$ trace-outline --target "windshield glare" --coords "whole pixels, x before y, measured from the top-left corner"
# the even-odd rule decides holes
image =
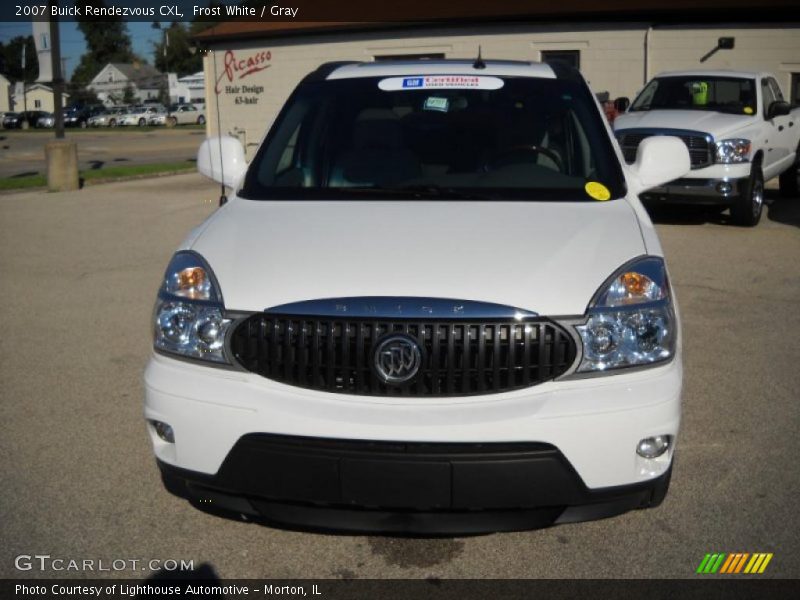
[[[751,79],[697,75],[693,76],[673,76],[656,78],[647,85],[630,107],[629,112],[667,109],[682,110],[699,110],[751,115],[755,114],[756,106],[755,81]]]
[[[573,80],[503,77],[499,89],[381,89],[378,84],[386,78],[365,78],[305,83],[290,98],[250,166],[240,196],[255,199],[317,199],[351,197],[367,198],[392,196],[422,198],[593,200],[586,191],[587,183],[596,182],[609,191],[606,197],[616,198],[625,194],[622,172],[596,104],[585,84]]]

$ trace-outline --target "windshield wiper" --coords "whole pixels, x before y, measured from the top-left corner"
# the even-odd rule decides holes
[[[451,187],[447,187],[436,185],[416,185],[414,186],[406,186],[396,189],[413,193],[417,197],[421,198],[478,200],[489,200],[493,198],[486,194],[474,193],[476,192]]]
[[[476,194],[470,191],[463,191],[456,188],[433,185],[416,185],[414,186],[392,187],[375,186],[365,187],[343,187],[327,188],[343,194],[349,194],[385,196],[390,196],[414,199],[453,199],[476,200],[488,200],[493,198],[487,195]]]

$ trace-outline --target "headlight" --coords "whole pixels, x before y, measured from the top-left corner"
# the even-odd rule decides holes
[[[585,324],[575,326],[583,344],[583,356],[577,372],[601,372],[618,368],[652,364],[668,360],[674,355],[677,335],[677,323],[672,303],[663,259],[655,257],[647,257],[626,265],[611,277],[596,294],[587,311],[588,316]]]
[[[225,336],[232,320],[225,318],[223,299],[214,275],[200,255],[190,251],[180,251],[174,255],[165,273],[154,311],[154,347],[158,350],[198,359],[220,363],[230,363],[225,352]]]
[[[748,162],[751,149],[751,144],[750,140],[744,139],[727,139],[715,143],[715,162],[724,164]]]

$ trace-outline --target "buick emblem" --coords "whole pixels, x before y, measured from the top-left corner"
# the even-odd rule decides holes
[[[374,356],[374,362],[377,374],[386,384],[401,384],[410,381],[417,373],[422,361],[421,351],[416,341],[406,335],[392,335],[382,340],[377,346]]]

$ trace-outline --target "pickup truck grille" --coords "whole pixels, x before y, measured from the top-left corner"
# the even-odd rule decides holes
[[[713,153],[714,147],[712,139],[706,134],[699,132],[676,132],[652,130],[623,130],[616,133],[620,145],[626,162],[631,165],[635,160],[638,147],[642,140],[653,135],[674,135],[681,138],[686,145],[689,152],[692,169],[699,169],[713,164]]]
[[[443,321],[339,319],[258,313],[237,324],[231,339],[231,349],[236,361],[246,370],[285,384],[327,392],[371,396],[459,396],[498,393],[532,386],[558,377],[569,369],[576,357],[576,342],[562,327],[544,318],[476,322],[463,320]],[[415,340],[421,351],[421,364],[415,377],[403,385],[385,383],[377,374],[374,355],[376,347],[390,334],[402,334]]]

